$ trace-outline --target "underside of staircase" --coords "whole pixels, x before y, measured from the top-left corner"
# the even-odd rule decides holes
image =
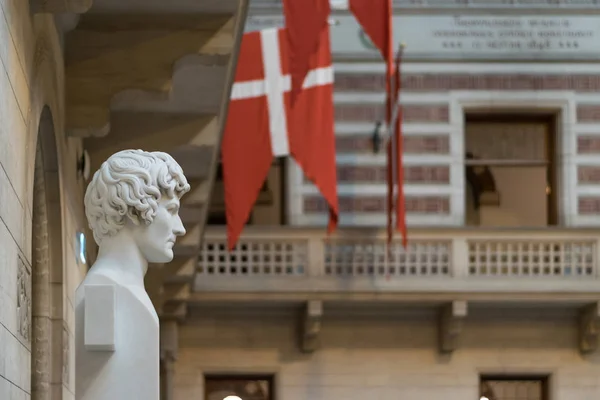
[[[65,35],[65,54],[67,135],[84,139],[84,146],[90,155],[92,172],[113,153],[125,149],[169,152],[180,164],[193,189],[182,198],[181,216],[187,231],[174,248],[175,258],[171,264],[151,266],[146,278],[146,287],[159,314],[164,319],[182,319],[186,317],[188,299],[195,272],[209,205],[219,161],[219,148],[249,0],[62,0],[39,2],[38,9],[47,12],[80,14],[76,26]]]

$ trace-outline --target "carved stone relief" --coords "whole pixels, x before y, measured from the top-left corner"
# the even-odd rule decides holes
[[[45,108],[40,118],[39,130],[35,158],[33,182],[32,235],[32,258],[31,281],[33,286],[31,301],[31,400],[53,400],[59,392],[53,392],[52,385],[60,380],[64,376],[63,363],[63,335],[62,306],[63,302],[61,286],[62,260],[60,256],[62,249],[62,237],[60,223],[60,219],[49,218],[60,213],[60,202],[53,200],[51,193],[61,193],[57,181],[46,179],[48,173],[59,170],[56,164],[58,160],[52,120],[49,109]]]
[[[31,277],[31,273],[21,258],[19,256],[18,263],[17,286],[17,329],[23,340],[30,344],[31,338],[31,286],[32,282]]]
[[[38,137],[35,160],[33,208],[32,251],[33,262],[32,275],[33,284],[36,289],[33,299],[32,320],[33,331],[32,335],[31,382],[31,399],[48,399],[50,395],[50,384],[52,373],[53,359],[52,348],[52,328],[48,316],[51,299],[48,280],[49,276],[50,256],[48,226],[48,209],[46,199],[46,189],[45,174],[41,141],[42,137]]]

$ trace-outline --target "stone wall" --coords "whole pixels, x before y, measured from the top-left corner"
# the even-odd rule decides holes
[[[434,316],[376,316],[375,312],[356,316],[324,315],[321,333],[321,349],[312,354],[298,352],[298,319],[292,317],[292,313],[277,315],[253,312],[232,316],[221,310],[211,314],[203,310],[181,328],[179,358],[175,367],[175,396],[177,400],[204,399],[203,374],[275,374],[276,398],[288,400],[379,399],[442,399],[453,400],[478,399],[479,374],[549,374],[551,399],[588,400],[600,397],[600,357],[596,355],[582,357],[577,350],[577,326],[573,315],[553,315],[540,310],[528,316],[508,312],[503,316],[486,317],[485,312],[474,313],[466,321],[460,339],[460,348],[450,356],[442,356],[437,352],[438,332]]]
[[[1,0],[0,5],[0,69],[0,94],[2,101],[0,114],[0,399],[17,400],[33,398],[56,399],[74,399],[73,308],[72,295],[85,270],[85,266],[77,263],[75,233],[84,228],[82,201],[83,184],[76,171],[76,160],[82,149],[80,140],[66,138],[64,134],[64,76],[60,35],[51,14],[31,15],[28,0]],[[36,173],[36,149],[40,151]],[[35,233],[33,226],[34,214],[36,218]]]

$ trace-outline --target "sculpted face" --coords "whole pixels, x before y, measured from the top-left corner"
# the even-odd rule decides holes
[[[157,212],[152,223],[145,226],[136,226],[134,229],[134,236],[139,249],[148,262],[153,263],[164,263],[172,261],[174,256],[173,249],[177,236],[183,236],[186,232],[179,214],[180,203],[178,198],[171,198],[163,196],[159,202]]]

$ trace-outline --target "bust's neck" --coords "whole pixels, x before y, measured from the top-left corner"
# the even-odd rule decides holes
[[[100,244],[97,258],[90,272],[111,274],[118,283],[125,285],[132,285],[144,287],[144,277],[148,268],[148,263],[141,253],[133,238],[125,228],[115,236],[104,238]]]

